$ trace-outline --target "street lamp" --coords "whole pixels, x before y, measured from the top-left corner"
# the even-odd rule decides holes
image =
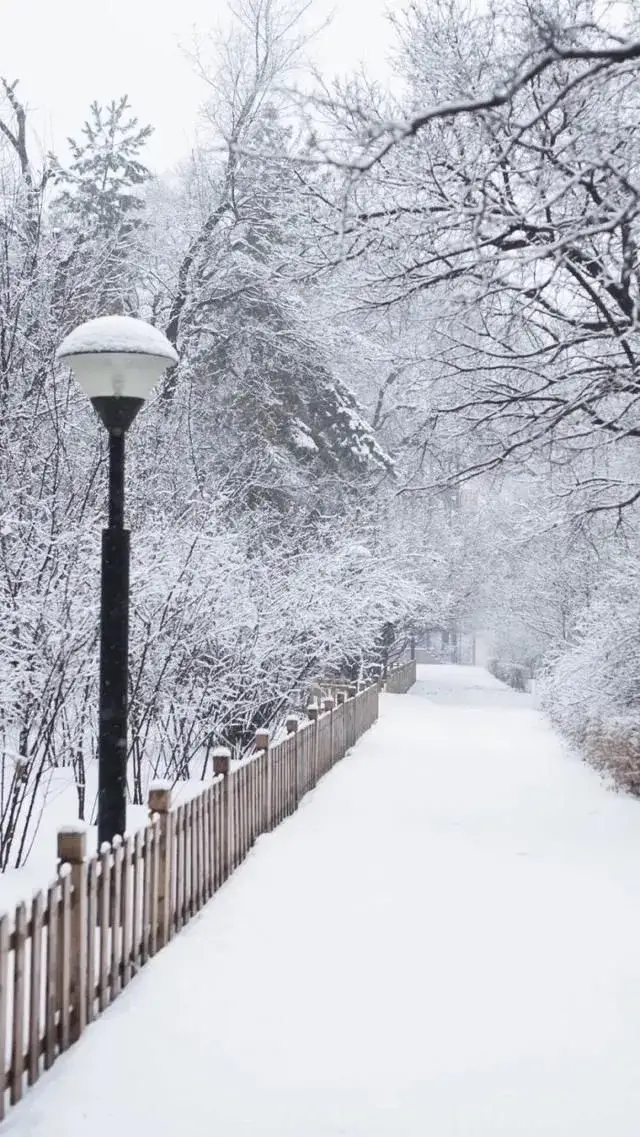
[[[141,320],[120,316],[107,316],[90,320],[72,331],[60,345],[55,357],[69,365],[109,433],[109,508],[108,527],[102,533],[100,638],[98,847],[126,831],[127,715],[130,533],[124,527],[124,506],[125,434],[155,384],[169,366],[178,360],[177,353],[162,332]]]

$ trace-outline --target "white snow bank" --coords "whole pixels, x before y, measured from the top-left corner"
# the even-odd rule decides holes
[[[434,702],[450,705],[475,706],[486,709],[490,706],[510,706],[522,708],[533,704],[532,696],[517,692],[496,678],[483,668],[459,665],[423,665],[417,667],[417,682],[411,694],[427,698]]]
[[[417,665],[417,678],[425,682],[432,683],[438,687],[450,689],[461,689],[468,692],[472,690],[485,689],[508,689],[503,683],[482,667],[476,667],[463,665],[447,664],[435,665]]]

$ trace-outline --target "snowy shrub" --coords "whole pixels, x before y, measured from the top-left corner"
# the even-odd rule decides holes
[[[487,668],[494,676],[514,689],[523,692],[527,691],[529,683],[531,679],[531,672],[527,667],[517,664],[505,664],[498,660],[494,659],[490,659],[487,664]]]
[[[618,784],[633,792],[640,792],[640,567],[634,545],[615,547],[609,565],[603,569],[601,580],[582,616],[572,645],[548,665],[539,687],[544,706],[560,729],[598,768],[611,774]]]

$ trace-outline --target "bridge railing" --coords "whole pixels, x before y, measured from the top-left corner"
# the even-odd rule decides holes
[[[244,859],[258,836],[273,829],[296,810],[300,801],[378,718],[378,685],[359,691],[341,692],[310,708],[306,720],[289,717],[283,737],[272,740],[267,732],[257,733],[253,752],[236,762],[225,748],[214,751],[214,779],[189,800],[173,805],[171,785],[156,782],[149,791],[150,821],[144,829],[87,858],[85,828],[69,826],[58,835],[59,874],[46,891],[17,906],[14,916],[0,916],[0,1119],[24,1092],[120,993],[145,963],[185,926]]]

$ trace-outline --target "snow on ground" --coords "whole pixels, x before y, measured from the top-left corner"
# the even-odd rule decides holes
[[[424,668],[411,695],[384,697],[381,721],[276,833],[261,839],[246,863],[197,920],[146,968],[127,991],[10,1115],[0,1133],[26,1137],[176,1137],[338,1137],[639,1137],[640,1120],[640,802],[608,793],[595,774],[566,751],[525,697],[509,691],[478,669]]]

